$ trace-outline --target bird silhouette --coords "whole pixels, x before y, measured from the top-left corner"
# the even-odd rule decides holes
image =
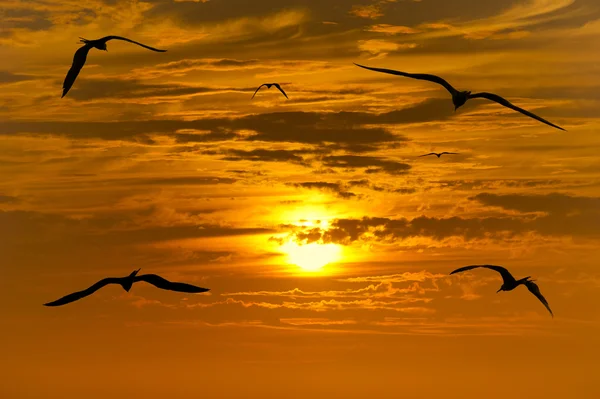
[[[102,279],[90,287],[84,290],[69,294],[55,301],[44,304],[46,306],[61,306],[75,301],[90,295],[108,284],[118,284],[122,286],[124,290],[129,291],[135,282],[143,281],[151,284],[161,289],[189,293],[199,293],[209,291],[209,289],[199,287],[185,283],[171,282],[157,275],[153,274],[137,275],[139,268],[126,277],[110,277]]]
[[[381,68],[374,68],[361,65],[354,63],[359,67],[370,70],[385,73],[438,83],[448,90],[452,96],[452,101],[455,107],[455,111],[460,107],[465,104],[467,100],[475,98],[484,98],[498,103],[504,106],[519,112],[523,114],[555,128],[565,131],[566,130],[522,108],[516,106],[505,99],[495,94],[491,93],[483,92],[471,94],[471,91],[458,91],[443,78],[429,74],[417,74],[402,72],[394,70]]]
[[[80,47],[75,53],[72,65],[65,78],[63,85],[63,93],[61,97],[62,98],[66,95],[72,86],[85,63],[88,53],[91,48],[107,51],[106,43],[111,39],[121,40],[136,44],[147,49],[158,52],[166,52],[166,50],[157,49],[129,39],[118,36],[107,36],[103,38],[94,40],[88,40],[80,37],[80,42],[84,43],[84,46]]]
[[[427,154],[422,155],[418,156],[421,157],[432,155],[436,155],[439,159],[441,156],[441,155],[448,154],[457,154],[459,153],[451,152],[446,152],[438,153],[432,152]]]
[[[253,98],[260,89],[261,88],[264,86],[265,86],[269,89],[271,86],[275,86],[285,97],[289,99],[287,95],[278,83],[264,83],[257,88],[252,97]]]
[[[503,284],[497,292],[504,291],[510,291],[521,285],[525,285],[530,292],[538,298],[547,309],[553,317],[553,313],[547,301],[541,293],[539,287],[533,281],[535,280],[530,280],[530,275],[517,281],[507,269],[501,266],[489,265],[472,265],[468,266],[462,267],[451,272],[450,275],[470,270],[476,268],[486,268],[497,271],[502,276]]]

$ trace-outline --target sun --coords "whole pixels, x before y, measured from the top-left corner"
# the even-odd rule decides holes
[[[289,241],[282,245],[281,249],[287,254],[289,263],[296,265],[308,272],[316,272],[323,268],[327,264],[338,261],[341,257],[341,246],[334,244],[326,244],[312,243],[303,245],[299,245],[293,241]]]

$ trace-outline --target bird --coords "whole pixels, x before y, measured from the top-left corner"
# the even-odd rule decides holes
[[[533,282],[536,280],[530,280],[530,276],[517,280],[512,275],[507,269],[501,266],[491,265],[472,265],[470,266],[465,266],[457,269],[451,272],[450,275],[470,270],[476,268],[486,268],[497,271],[502,276],[503,284],[497,292],[504,291],[510,291],[521,285],[525,285],[530,292],[538,298],[547,309],[553,317],[553,313],[547,301],[541,293],[538,285]]]
[[[121,40],[136,44],[143,47],[156,52],[166,52],[166,50],[157,49],[123,37],[112,35],[114,36],[107,36],[100,39],[90,40],[80,37],[80,42],[85,44],[75,52],[72,65],[65,78],[63,85],[63,93],[61,97],[62,98],[66,95],[72,86],[85,63],[88,53],[92,48],[107,51],[106,43],[110,40],[116,39],[117,40]]]
[[[287,95],[278,83],[264,83],[257,88],[252,97],[253,98],[260,89],[261,88],[264,86],[265,86],[269,89],[271,86],[275,86],[287,99],[289,99]]]
[[[426,154],[418,156],[418,157],[422,157],[431,155],[435,155],[439,158],[442,156],[440,155],[449,154],[457,154],[459,153],[451,152],[446,152],[438,153],[433,152]]]
[[[427,74],[416,74],[403,72],[389,69],[369,67],[354,63],[356,65],[362,68],[374,71],[402,76],[420,80],[424,80],[440,84],[449,91],[452,96],[452,101],[456,110],[460,107],[465,104],[467,100],[475,98],[484,98],[498,103],[504,106],[519,112],[523,114],[555,128],[565,131],[566,130],[526,110],[516,106],[500,96],[492,93],[482,92],[471,94],[471,91],[458,91],[444,79],[435,75]]]
[[[43,304],[46,306],[61,306],[73,302],[90,295],[106,285],[113,284],[118,284],[122,286],[125,291],[129,292],[132,286],[136,282],[143,281],[151,284],[161,289],[189,293],[199,293],[209,291],[209,289],[195,286],[190,284],[175,282],[171,282],[155,274],[136,275],[142,269],[137,269],[128,276],[124,277],[109,277],[101,280],[84,290],[69,294],[55,301]]]

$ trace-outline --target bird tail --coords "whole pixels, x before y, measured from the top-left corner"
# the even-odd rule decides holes
[[[536,280],[532,280],[530,276],[526,276],[528,277],[525,277],[517,281],[518,284],[524,284],[530,281],[534,281]]]

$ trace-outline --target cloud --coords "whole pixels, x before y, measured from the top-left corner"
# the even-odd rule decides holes
[[[396,51],[402,49],[411,49],[417,47],[417,43],[397,43],[389,41],[384,40],[372,39],[367,40],[358,40],[358,46],[359,50],[378,56],[384,56],[391,52]]]
[[[525,2],[516,4],[499,14],[486,18],[470,20],[462,23],[449,24],[444,21],[420,24],[417,29],[432,29],[418,37],[426,39],[457,36],[461,36],[466,39],[476,40],[489,39],[515,39],[524,37],[524,27],[539,25],[554,21],[568,19],[578,15],[582,11],[571,7],[576,0],[530,0]]]
[[[330,167],[351,169],[354,168],[368,168],[365,173],[379,173],[383,172],[394,175],[399,175],[406,174],[411,169],[410,165],[377,157],[371,156],[342,155],[338,156],[327,156],[322,159],[324,166]]]
[[[388,35],[405,34],[413,34],[421,32],[420,30],[406,26],[393,25],[387,24],[379,24],[375,25],[372,25],[364,29],[371,32],[383,33]]]
[[[321,312],[351,310],[386,310],[407,313],[415,313],[415,307],[404,305],[420,302],[428,303],[431,300],[427,298],[407,298],[390,301],[375,300],[368,298],[349,301],[341,301],[336,299],[306,302],[298,302],[284,301],[280,303],[237,300],[232,298],[227,298],[226,300],[204,304],[205,303],[191,305],[188,307],[199,307],[204,308],[225,305],[238,305],[247,308],[256,307],[274,310],[275,309],[305,310],[316,312]],[[423,308],[423,313],[430,312],[435,312],[435,309]]]
[[[340,325],[353,325],[358,323],[354,320],[335,320],[324,318],[280,318],[279,321],[283,324],[287,324],[295,326],[306,326],[319,325],[323,326]]]
[[[486,193],[482,193],[469,198],[478,201],[487,206],[495,206],[510,210],[515,210],[521,212],[544,212],[557,215],[580,214],[600,214],[600,197],[580,197],[557,193],[553,193],[540,195],[522,194],[511,194],[501,195]],[[597,230],[600,232],[600,225]]]
[[[346,278],[340,279],[338,281],[359,283],[360,282],[386,282],[390,283],[413,282],[421,282],[443,278],[447,278],[449,276],[442,274],[435,274],[424,270],[419,272],[406,272],[397,274],[377,276],[365,276]]]
[[[218,153],[227,155],[220,159],[231,161],[239,161],[244,160],[256,162],[287,162],[299,164],[305,166],[309,165],[300,154],[313,152],[310,150],[275,150],[259,148],[258,149],[248,150],[230,149],[218,151]]]
[[[371,5],[353,5],[349,13],[354,16],[362,18],[371,19],[376,19],[384,15],[379,4],[373,4]]]
[[[184,76],[192,72],[201,71],[227,72],[253,70],[257,69],[270,71],[257,73],[256,77],[282,76],[301,74],[307,74],[338,69],[342,68],[338,65],[332,64],[328,62],[315,60],[296,60],[290,59],[286,60],[266,59],[261,60],[255,59],[249,59],[243,60],[224,58],[190,58],[134,69],[131,73],[132,77],[149,79],[167,76],[172,77],[179,77]]]
[[[5,204],[11,204],[20,202],[20,200],[19,198],[14,196],[0,195],[0,204],[4,203]]]
[[[155,21],[154,26],[145,28],[144,33],[149,36],[154,36],[160,45],[173,45],[199,41],[203,43],[221,43],[247,41],[253,38],[268,36],[287,29],[301,26],[309,20],[309,11],[304,8],[291,8],[272,11],[265,15],[257,16],[255,9],[252,16],[233,16],[231,6],[227,11],[228,15],[219,20],[214,20],[216,13],[198,12],[197,4],[185,2],[183,3],[161,3],[148,10],[145,14],[146,18]],[[206,2],[206,6],[211,7],[213,2]]]
[[[371,284],[365,287],[357,289],[335,290],[307,292],[297,288],[285,291],[255,291],[235,292],[223,294],[225,296],[256,296],[279,297],[284,297],[296,299],[311,298],[391,298],[400,297],[406,299],[411,297],[406,294],[423,295],[429,291],[438,291],[437,286],[426,288],[419,285],[418,283],[434,277],[427,277],[419,279],[415,277],[411,280],[409,276],[406,280],[396,279],[381,280],[376,284]],[[392,282],[413,282],[408,286],[403,288],[393,287]],[[359,279],[341,279],[337,281],[352,282],[358,282],[369,281]]]
[[[161,84],[154,84],[144,83],[135,79],[104,78],[100,79],[85,77],[77,79],[74,90],[69,92],[69,98],[78,101],[91,101],[111,99],[120,103],[125,99],[138,99],[143,100],[143,103],[147,103],[153,99],[169,97],[175,98],[188,97],[201,94],[212,94],[232,92],[250,92],[253,88],[213,87],[208,87],[185,85],[175,83]]]
[[[289,183],[293,186],[311,189],[318,189],[324,191],[329,191],[334,193],[341,198],[348,199],[358,196],[355,193],[347,191],[341,183],[319,182],[302,182],[300,183]]]
[[[16,83],[18,82],[31,80],[35,78],[34,76],[25,74],[17,74],[6,71],[0,71],[0,84],[5,84]]]
[[[523,188],[546,187],[550,187],[559,185],[563,183],[562,180],[556,179],[474,179],[472,180],[441,180],[432,182],[436,188],[468,191],[479,190],[491,190],[505,188]]]
[[[100,138],[104,140],[121,140],[142,141],[152,144],[151,135],[166,135],[171,136],[181,131],[232,132],[242,131],[251,133],[243,136],[244,141],[293,142],[308,144],[317,144],[330,143],[348,146],[371,146],[383,143],[401,143],[409,140],[403,135],[391,133],[384,125],[408,124],[441,121],[453,116],[453,108],[446,99],[431,99],[397,110],[377,114],[366,112],[304,112],[300,111],[251,114],[235,118],[221,117],[208,117],[192,120],[163,119],[149,120],[135,120],[100,122],[96,121],[78,122],[48,120],[43,122],[22,120],[18,121],[13,120],[3,121],[0,135],[57,135],[77,139]]]
[[[406,218],[364,217],[360,219],[334,219],[328,229],[312,228],[307,232],[295,230],[290,235],[309,242],[332,243],[349,245],[357,241],[393,242],[418,237],[441,241],[454,237],[458,237],[465,241],[489,239],[501,240],[533,232],[543,235],[560,237],[565,236],[576,236],[593,238],[600,236],[600,208],[595,205],[598,199],[588,198],[576,201],[578,212],[566,213],[570,209],[574,209],[573,204],[566,206],[563,201],[553,202],[551,197],[550,202],[543,206],[543,196],[541,202],[533,201],[533,206],[529,205],[530,201],[525,200],[523,206],[513,204],[514,198],[508,198],[498,201],[497,196],[479,195],[472,199],[483,200],[485,205],[491,203],[514,208],[552,212],[548,215],[537,217],[528,216],[516,217],[480,217],[466,218],[457,216],[442,218],[420,216],[410,219]]]
[[[28,211],[0,211],[0,238],[6,247],[18,251],[22,244],[31,245],[35,243],[37,248],[49,246],[54,248],[97,247],[100,243],[103,247],[116,246],[128,246],[142,244],[146,244],[192,238],[236,236],[273,233],[274,230],[266,228],[238,228],[198,221],[198,217],[187,214],[185,218],[186,223],[178,222],[171,220],[156,220],[156,217],[132,214],[97,215],[85,218],[76,218],[47,213]],[[149,220],[153,224],[142,223]]]

